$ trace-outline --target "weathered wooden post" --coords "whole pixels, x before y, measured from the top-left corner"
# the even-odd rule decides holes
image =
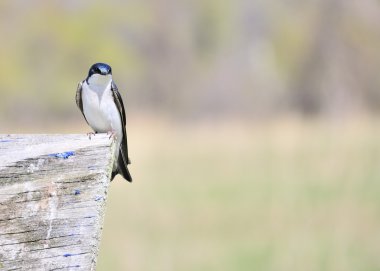
[[[113,161],[112,155],[114,146],[113,142],[106,134],[98,134],[90,139],[85,135],[0,135],[0,270],[95,270],[96,260],[103,221],[107,193]]]

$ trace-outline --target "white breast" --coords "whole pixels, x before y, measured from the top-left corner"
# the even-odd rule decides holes
[[[114,102],[111,90],[111,82],[104,87],[100,86],[89,85],[85,81],[82,86],[82,93],[83,111],[86,119],[93,130],[97,132],[107,132],[114,131],[119,141],[122,137],[122,126],[121,121],[120,114]]]
[[[90,86],[85,80],[82,85],[82,94],[83,112],[88,123],[95,132],[105,133],[106,132],[114,132],[116,136],[115,161],[113,166],[113,170],[117,169],[117,164],[119,153],[119,149],[123,136],[122,123],[120,115],[114,101],[111,89],[111,84],[112,80],[110,80],[100,84],[96,84],[90,83]]]

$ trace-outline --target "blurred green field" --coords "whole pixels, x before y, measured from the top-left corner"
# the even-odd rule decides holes
[[[153,119],[138,119],[130,118],[129,137],[132,162],[131,171],[135,181],[131,185],[118,178],[111,184],[97,270],[312,270],[380,270],[380,124],[378,120],[365,118],[342,122],[308,121],[289,118],[281,120],[250,124],[233,121],[224,124],[208,122],[192,125],[180,125]]]

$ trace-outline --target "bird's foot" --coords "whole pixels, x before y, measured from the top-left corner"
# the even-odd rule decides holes
[[[88,132],[87,135],[89,138],[89,140],[91,140],[91,136],[95,136],[96,133],[94,132]]]
[[[109,134],[109,139],[112,139],[110,138],[115,139],[117,138],[116,133],[114,130],[110,130],[112,131],[108,131],[107,134],[108,136]]]

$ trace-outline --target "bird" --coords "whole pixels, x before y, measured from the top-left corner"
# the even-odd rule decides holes
[[[115,161],[112,169],[111,182],[118,173],[127,181],[132,182],[132,178],[127,166],[131,163],[128,154],[128,149],[126,127],[126,119],[125,110],[122,98],[112,77],[112,69],[107,63],[95,63],[90,67],[87,78],[79,83],[76,92],[76,103],[89,126],[93,129],[94,133],[88,133],[91,140],[91,134],[102,133],[112,134],[109,137],[115,137],[116,141],[115,156]]]

